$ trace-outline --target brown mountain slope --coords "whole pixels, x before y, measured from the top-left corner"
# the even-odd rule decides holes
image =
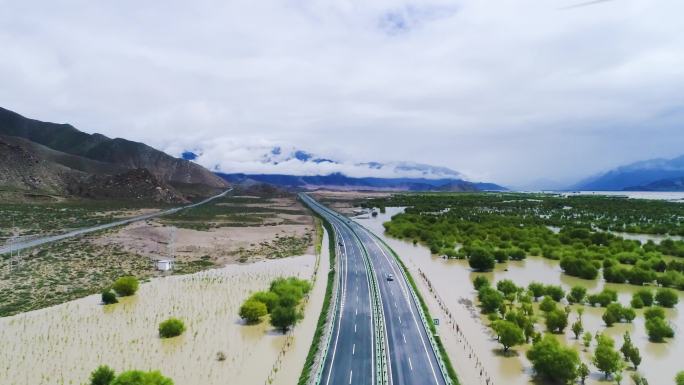
[[[119,138],[111,139],[101,134],[88,134],[80,131],[68,124],[57,124],[30,119],[9,110],[0,108],[0,134],[20,137],[45,146],[57,151],[115,165],[129,169],[145,168],[166,182],[193,185],[201,185],[217,189],[222,189],[228,186],[227,182],[201,166],[186,160],[175,158],[163,152],[141,143]]]
[[[72,196],[95,199],[115,199],[138,200],[171,203],[180,203],[188,201],[173,188],[146,169],[128,169],[114,165],[59,152],[21,138],[0,135],[0,189],[17,194]]]

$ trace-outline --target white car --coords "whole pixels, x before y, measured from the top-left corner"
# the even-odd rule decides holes
[[[394,279],[393,274],[389,273],[391,274],[387,274],[387,281],[393,281]]]

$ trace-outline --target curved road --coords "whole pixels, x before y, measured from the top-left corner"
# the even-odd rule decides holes
[[[175,213],[182,210],[202,205],[210,201],[224,196],[230,192],[232,188],[231,188],[219,194],[206,199],[197,203],[170,209],[154,213],[146,214],[125,219],[109,223],[86,228],[77,229],[66,233],[50,236],[14,243],[11,245],[7,245],[0,247],[0,255],[25,249],[65,239],[74,237],[93,232],[127,224],[138,221],[145,220],[161,216]]]
[[[363,275],[370,273],[377,278],[384,322],[385,338],[384,348],[389,368],[387,382],[391,385],[446,385],[450,383],[440,368],[439,361],[421,318],[419,309],[411,288],[398,264],[390,250],[363,226],[323,206],[305,194],[300,194],[301,198],[313,209],[330,221],[342,246],[339,261],[344,266],[339,275],[344,283],[340,288],[342,306],[337,311],[343,314],[335,320],[340,326],[336,326],[337,330],[348,330],[353,319],[348,314],[348,304],[364,296],[370,302],[370,288]],[[373,338],[368,337],[361,342],[352,335],[342,332],[345,338],[336,339],[334,334],[328,349],[321,383],[327,385],[374,384],[373,379],[368,377],[344,376],[344,372],[353,367],[362,366],[362,361],[369,358],[352,354],[343,359],[336,358],[354,349],[360,349],[359,343],[365,343],[368,348],[361,348],[372,352],[375,345]],[[370,263],[371,272],[367,271],[362,259],[358,257],[360,253],[366,254]],[[363,276],[358,279],[347,279],[350,270]],[[373,330],[363,330],[372,336]],[[393,280],[387,279],[391,273]]]

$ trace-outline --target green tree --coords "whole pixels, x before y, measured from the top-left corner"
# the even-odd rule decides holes
[[[549,312],[545,313],[547,330],[553,333],[562,333],[567,326],[568,322],[568,314],[564,311],[559,309],[555,309]]]
[[[510,347],[521,344],[525,342],[525,338],[522,330],[518,325],[512,322],[504,320],[500,320],[493,323],[492,327],[498,337],[499,343],[503,344],[504,352],[508,351]]]
[[[646,320],[645,325],[649,339],[653,342],[663,342],[665,338],[670,338],[674,337],[674,331],[666,321],[662,318],[657,317],[653,317]]]
[[[528,286],[528,290],[531,292],[534,299],[536,301],[541,297],[545,295],[545,288],[544,284],[537,282],[531,282]]]
[[[271,313],[271,323],[273,327],[279,328],[282,332],[284,334],[294,325],[299,321],[302,317],[301,313],[294,307],[276,306]]]
[[[549,312],[557,309],[556,302],[549,296],[545,296],[542,300],[539,306],[539,309],[544,312]]]
[[[103,291],[101,296],[102,302],[106,305],[110,304],[114,304],[118,302],[118,300],[113,292],[109,290],[104,290],[106,291]]]
[[[178,336],[182,334],[186,329],[185,325],[181,319],[175,318],[170,318],[160,323],[158,329],[160,337],[165,338],[169,338]]]
[[[684,371],[681,371],[677,373],[675,379],[676,385],[684,385]]]
[[[138,279],[133,276],[123,276],[116,280],[112,286],[113,290],[120,296],[130,296],[136,293],[138,289],[139,285]]]
[[[260,321],[261,317],[265,316],[268,312],[266,305],[262,302],[253,299],[249,299],[243,303],[239,310],[239,316],[244,319],[245,319],[247,323],[255,323]]]
[[[567,296],[568,301],[571,303],[583,303],[586,297],[587,291],[586,287],[580,286],[573,286],[569,294]]]
[[[489,281],[485,276],[479,275],[473,280],[473,285],[475,289],[475,290],[479,291],[482,288],[486,286],[490,286],[490,282]]]
[[[502,293],[497,290],[490,287],[484,287],[479,291],[478,296],[483,313],[491,313],[497,311],[501,306],[504,302],[504,298]]]
[[[594,353],[593,362],[598,369],[605,374],[606,379],[621,368],[622,361],[619,353],[614,348],[614,341],[608,336],[601,334],[597,335],[597,346]]]
[[[560,286],[554,285],[548,285],[545,287],[545,291],[546,295],[551,297],[554,301],[558,302],[562,300],[565,296],[565,292],[564,291]]]
[[[659,305],[664,307],[671,308],[675,306],[678,302],[678,295],[674,290],[666,288],[661,288],[656,291],[655,299]]]
[[[581,362],[578,367],[578,377],[580,378],[581,384],[585,384],[585,379],[589,376],[590,372],[589,368],[588,367],[585,363]]]
[[[496,261],[489,251],[483,248],[473,248],[471,251],[469,259],[468,259],[470,267],[477,271],[488,271],[493,269]]]
[[[637,298],[639,298],[643,304],[643,306],[650,306],[652,305],[654,300],[654,296],[652,290],[645,288],[644,288],[637,290],[633,295],[633,300]]]
[[[584,331],[583,324],[581,318],[578,318],[571,326],[571,328],[576,339],[579,339],[580,334]]]
[[[591,340],[592,342],[593,337],[591,333],[587,331],[583,335],[583,344],[587,349],[591,344]]]
[[[90,378],[90,385],[110,385],[115,378],[115,374],[114,370],[109,367],[110,366],[102,365],[95,370],[91,373]]]
[[[518,290],[518,288],[512,280],[508,279],[506,279],[499,281],[496,286],[497,290],[501,291],[504,295],[508,295],[516,293]]]
[[[145,372],[137,370],[133,370],[131,371],[123,372],[112,381],[110,385],[173,385],[173,381],[169,378],[165,377],[158,371]]]
[[[271,312],[273,308],[277,305],[279,298],[278,294],[274,292],[268,291],[260,291],[253,294],[250,298],[251,299],[265,304],[268,312]]]
[[[653,307],[646,309],[644,312],[644,316],[648,321],[648,319],[657,318],[665,319],[665,312],[663,308],[657,307]]]
[[[578,367],[580,363],[579,356],[574,349],[563,347],[555,337],[551,335],[546,335],[534,343],[526,355],[531,362],[536,373],[540,377],[555,382],[564,384],[575,380],[578,375]]]

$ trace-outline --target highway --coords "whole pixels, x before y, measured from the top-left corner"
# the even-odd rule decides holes
[[[330,222],[335,232],[338,250],[337,277],[339,283],[338,290],[339,294],[332,334],[326,355],[319,383],[327,385],[357,384],[362,385],[374,385],[376,380],[375,359],[375,332],[373,320],[373,311],[369,277],[364,258],[363,250],[359,241],[345,221],[334,215],[306,195],[301,195],[302,199]]]
[[[426,327],[423,323],[417,301],[401,269],[390,250],[369,231],[357,223],[321,205],[307,195],[301,194],[302,199],[311,207],[331,222],[338,238],[345,246],[337,259],[346,266],[346,270],[340,272],[342,276],[355,269],[364,270],[363,260],[357,254],[364,254],[368,257],[370,273],[377,281],[384,327],[378,330],[384,330],[384,342],[383,347],[388,368],[386,378],[376,383],[395,385],[445,385],[450,384],[440,367],[439,360],[431,343]],[[346,360],[330,359],[330,355],[339,356],[341,352],[348,352],[352,343],[359,349],[358,339],[346,339],[340,338],[329,345],[324,373],[335,373],[339,370],[344,371],[357,360],[363,359],[353,355]],[[344,302],[354,301],[356,297],[366,297],[370,300],[370,288],[365,280],[348,279],[342,279],[345,283],[344,290],[340,290]],[[372,383],[354,379],[332,376],[332,380],[320,382],[327,385],[368,384]],[[342,324],[342,330],[348,327],[349,318],[344,315],[336,320]],[[364,341],[372,349],[376,343],[369,338]],[[381,370],[376,373],[376,379],[383,375]],[[356,247],[350,247],[354,242],[358,243]],[[391,273],[393,280],[387,279]],[[365,289],[369,294],[361,294]],[[336,365],[345,365],[338,369]]]
[[[78,236],[89,233],[98,231],[139,221],[145,220],[175,213],[182,210],[200,206],[213,200],[224,196],[230,192],[233,188],[230,188],[225,191],[217,195],[211,197],[199,202],[154,213],[146,214],[104,224],[70,231],[65,233],[18,242],[0,247],[0,255],[33,247]]]

